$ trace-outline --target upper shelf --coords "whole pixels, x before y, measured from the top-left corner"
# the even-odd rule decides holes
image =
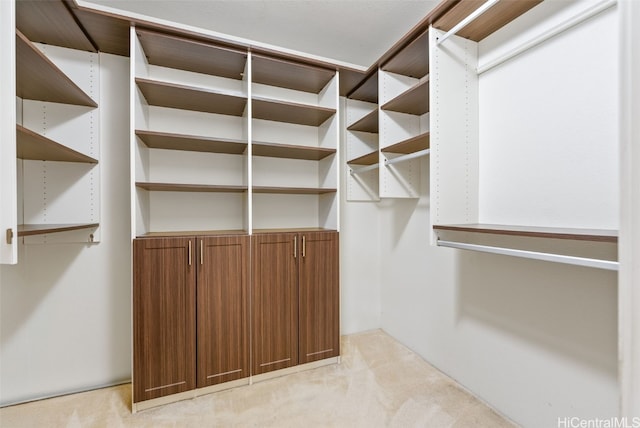
[[[430,138],[429,132],[426,132],[407,139],[381,149],[383,152],[388,153],[406,154],[415,153],[419,151],[424,150],[429,148]]]
[[[377,150],[347,161],[348,165],[373,165],[379,163],[379,154]]]
[[[181,134],[142,130],[136,130],[135,134],[150,148],[203,152],[233,154],[241,154],[245,152],[247,145],[246,141],[231,139],[227,139]]]
[[[93,107],[98,107],[97,103],[82,90],[32,43],[20,31],[16,30],[16,93],[18,97],[25,99]]]
[[[615,230],[565,228],[545,227],[504,225],[486,224],[457,224],[455,225],[433,225],[434,230],[469,232],[502,235],[559,239],[616,243],[618,240],[618,232]]]
[[[382,65],[381,69],[390,72],[420,79],[429,73],[429,41],[428,32],[425,32],[414,40],[388,61]]]
[[[335,114],[336,110],[331,108],[296,103],[260,97],[252,97],[252,118],[311,126],[319,126],[329,118]]]
[[[348,96],[349,99],[351,99],[373,103],[378,103],[378,73],[377,69],[375,73],[368,77],[355,88]]]
[[[17,157],[21,159],[32,160],[75,162],[97,164],[97,160],[56,142],[48,138],[20,125],[16,125],[17,137]]]
[[[315,147],[264,142],[252,142],[252,155],[258,156],[305,160],[321,160],[328,156],[336,153],[336,149],[333,149],[321,147]]]
[[[243,79],[247,57],[247,52],[216,46],[211,44],[147,30],[137,29],[136,33],[149,63],[155,65],[240,80]]]
[[[241,95],[199,87],[183,85],[142,78],[136,78],[136,83],[147,101],[150,105],[212,113],[223,114],[237,116],[242,116],[246,106],[247,98]]]
[[[329,82],[333,78],[336,73],[332,70],[326,69],[263,56],[254,54],[252,57],[252,82],[262,84],[318,94]]]
[[[544,0],[527,0],[509,1],[501,0],[479,16],[472,22],[457,32],[458,36],[478,42],[526,12]],[[444,31],[448,31],[482,5],[486,2],[483,0],[470,0],[466,1],[460,1],[443,16],[435,21],[434,27]]]
[[[379,129],[379,123],[378,110],[377,108],[366,115],[359,120],[347,127],[347,130],[353,131],[357,131],[373,133],[378,133]]]
[[[429,79],[427,75],[415,85],[403,93],[381,106],[382,111],[383,110],[391,111],[416,115],[421,115],[429,112]]]

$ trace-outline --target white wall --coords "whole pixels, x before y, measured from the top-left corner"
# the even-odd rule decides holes
[[[125,381],[130,378],[130,328],[130,225],[128,159],[129,148],[128,129],[128,85],[129,59],[101,53],[100,124],[102,190],[101,242],[93,245],[73,244],[20,245],[18,265],[0,265],[0,405]]]

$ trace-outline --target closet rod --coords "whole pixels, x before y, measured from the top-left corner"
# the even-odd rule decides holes
[[[556,254],[515,249],[482,245],[440,240],[438,238],[437,243],[438,246],[454,248],[458,249],[471,250],[495,254],[519,257],[561,263],[618,271],[619,262],[605,260],[588,258]]]
[[[421,157],[428,155],[430,153],[430,149],[424,149],[419,151],[412,153],[400,156],[390,159],[385,159],[385,163],[384,161],[385,166],[390,165],[396,163],[405,161]]]
[[[489,0],[478,8],[457,24],[446,33],[440,37],[436,38],[436,44],[438,45],[442,43],[446,40],[451,36],[456,34],[460,30],[466,26],[501,0]]]
[[[604,0],[550,29],[536,37],[509,51],[503,55],[478,67],[477,74],[479,75],[503,63],[516,56],[577,25],[583,22],[616,4],[618,0]]]
[[[379,164],[375,162],[375,164],[370,165],[354,169],[355,168],[350,168],[350,174],[352,175],[365,172],[379,168]]]

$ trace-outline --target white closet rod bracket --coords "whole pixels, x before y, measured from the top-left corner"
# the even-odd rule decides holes
[[[362,173],[379,168],[379,164],[375,162],[375,164],[357,168],[350,168],[350,174],[352,175],[360,173]]]
[[[390,159],[385,159],[384,163],[386,167],[387,166],[392,164],[401,162],[421,157],[428,155],[430,153],[430,149],[424,149],[419,151],[412,153],[400,156]]]
[[[478,8],[457,24],[446,33],[440,37],[436,38],[436,44],[438,45],[442,43],[446,40],[451,36],[457,34],[458,30],[459,31],[477,18],[501,0],[489,0]]]
[[[503,55],[482,65],[477,68],[477,74],[479,75],[497,66],[522,53],[571,28],[581,23],[607,9],[615,5],[618,0],[603,0],[571,18],[561,23],[546,31],[538,36],[507,52]]]
[[[477,251],[495,254],[519,257],[538,260],[554,262],[575,265],[617,271],[619,263],[615,261],[588,258],[548,253],[489,246],[484,245],[472,244],[449,241],[438,239],[436,244],[439,246],[460,249]]]

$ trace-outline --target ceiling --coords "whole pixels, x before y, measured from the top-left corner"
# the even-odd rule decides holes
[[[165,20],[222,34],[255,42],[261,46],[269,45],[313,56],[350,67],[366,69],[374,63],[415,25],[419,23],[441,0],[84,0],[77,3],[89,7],[117,9],[122,14],[139,14],[158,19]]]

